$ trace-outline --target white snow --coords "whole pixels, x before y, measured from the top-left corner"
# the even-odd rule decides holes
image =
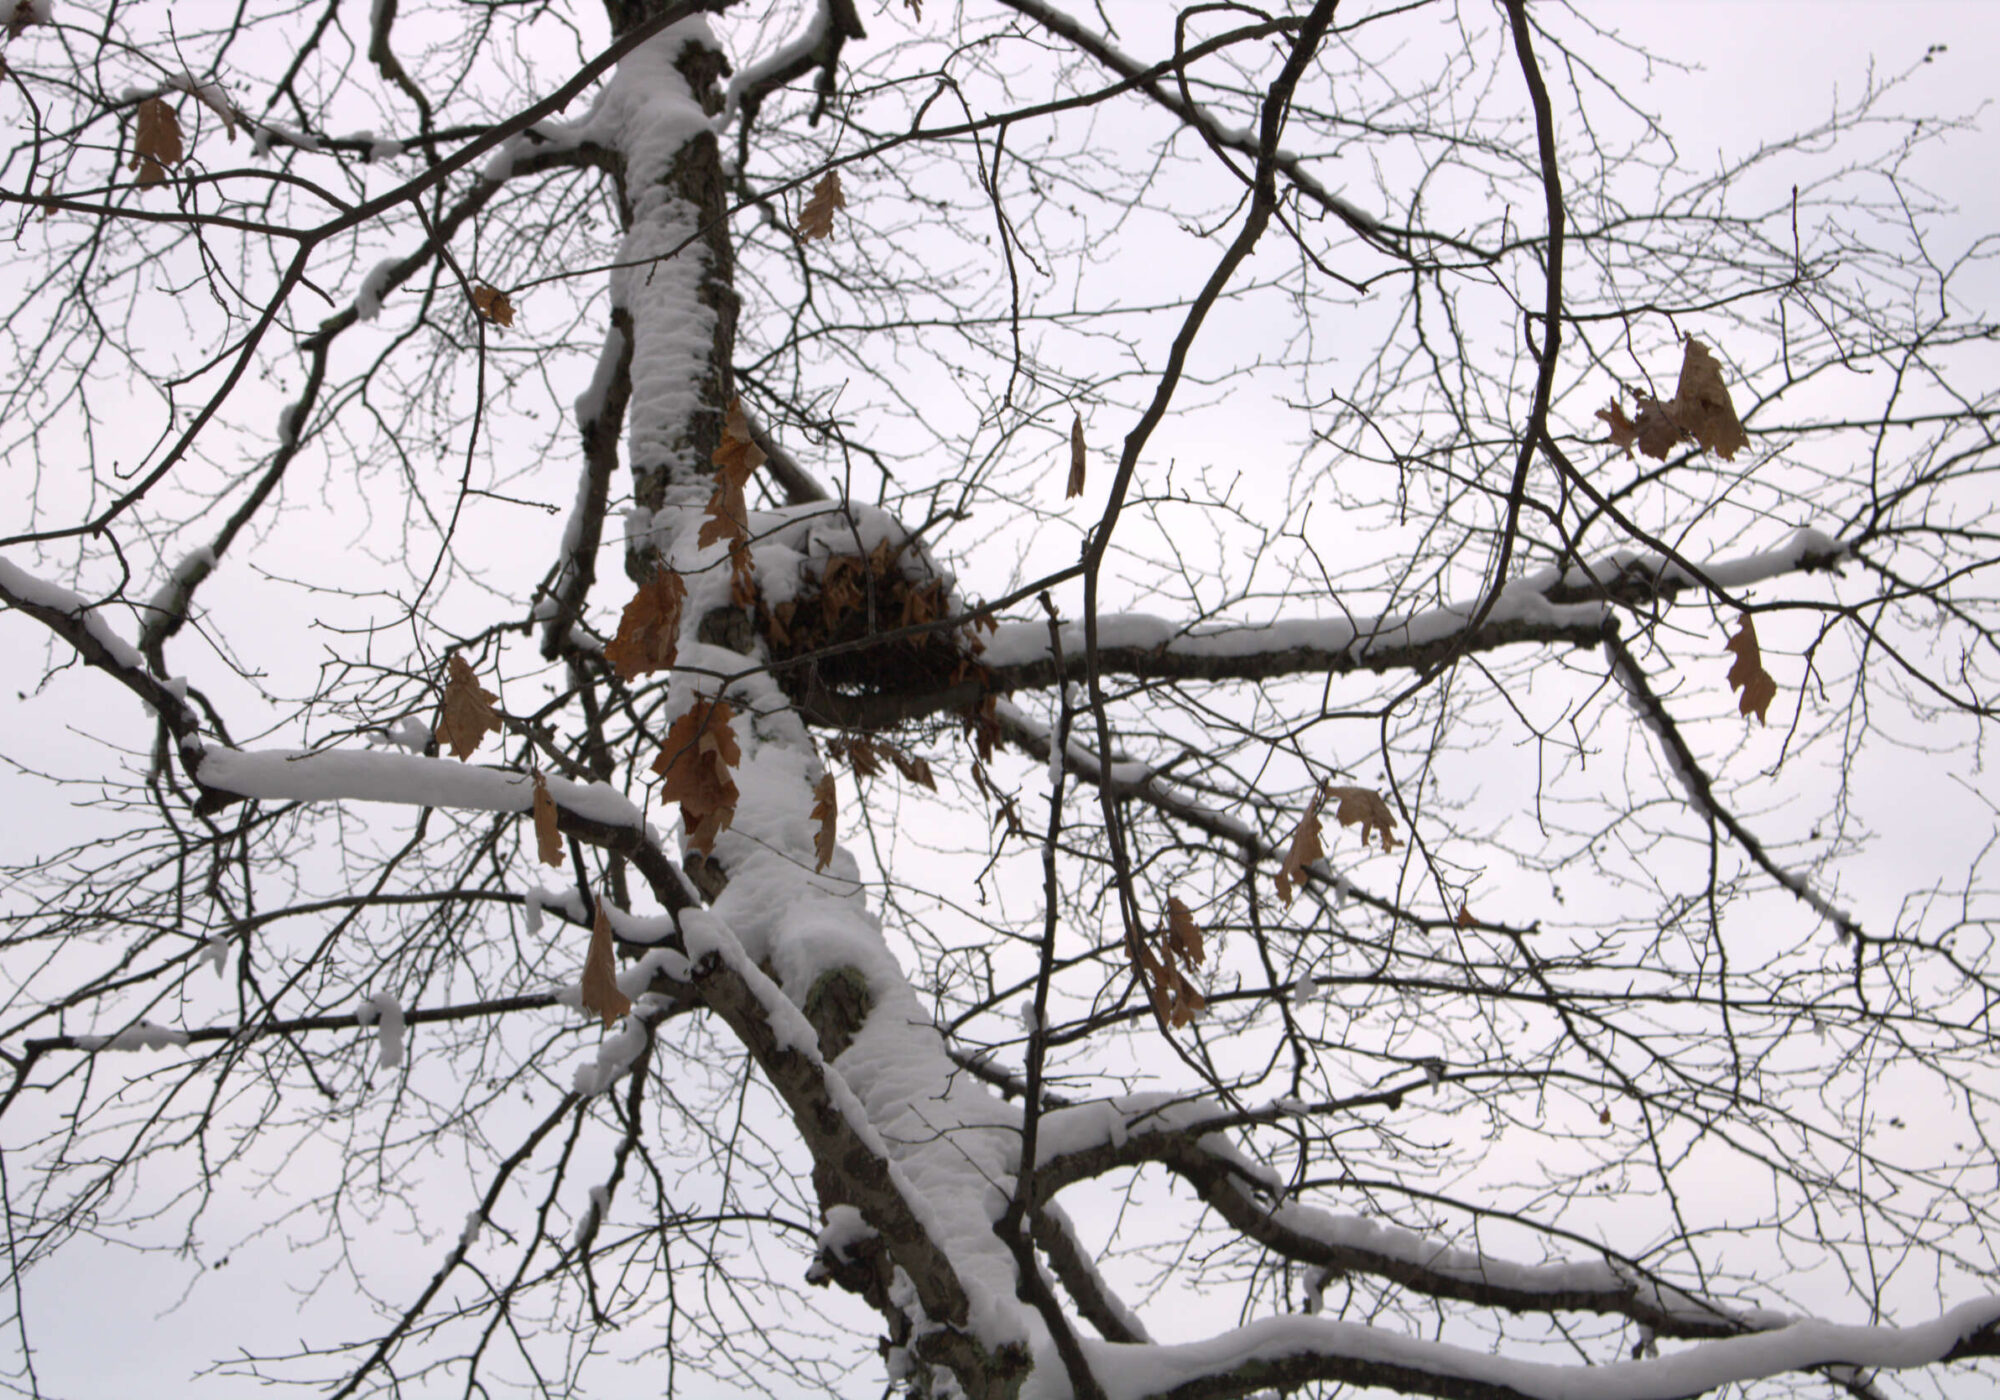
[[[205,545],[192,550],[169,573],[147,604],[144,615],[153,618],[177,616],[185,609],[191,589],[199,584],[217,566],[217,557],[211,547]]]
[[[143,1049],[161,1049],[169,1046],[182,1047],[189,1043],[189,1036],[183,1032],[159,1026],[148,1020],[142,1019],[114,1036],[82,1035],[74,1037],[76,1048],[86,1051],[110,1050],[119,1051],[137,1051]]]
[[[379,1023],[378,1038],[379,1044],[378,1067],[395,1068],[403,1062],[406,1017],[400,1003],[391,993],[379,992],[364,996],[353,1013],[358,1026],[365,1027]]]
[[[443,759],[387,752],[342,749],[245,751],[217,746],[206,750],[197,773],[206,786],[261,800],[284,801],[358,800],[492,812],[524,812],[532,806],[532,780],[528,775]],[[631,802],[607,784],[585,784],[548,775],[545,783],[560,807],[604,824],[644,830],[643,817]]]
[[[1321,1355],[1373,1361],[1513,1390],[1536,1400],[1675,1400],[1732,1384],[1829,1363],[1897,1370],[1935,1364],[1961,1339],[2000,1318],[2000,1297],[1957,1306],[1933,1322],[1902,1328],[1803,1322],[1749,1335],[1699,1343],[1660,1357],[1584,1367],[1528,1362],[1392,1332],[1379,1325],[1337,1321],[1308,1315],[1267,1318],[1202,1341],[1176,1345],[1133,1345],[1083,1339],[1082,1346],[1109,1400],[1137,1400],[1233,1370],[1250,1361]],[[1060,1366],[1039,1368],[1022,1390],[1022,1400],[1052,1400],[1069,1392]]]
[[[573,1073],[573,1090],[586,1097],[605,1092],[634,1065],[645,1052],[649,1038],[648,1027],[635,1015],[628,1015],[616,1030],[605,1036],[598,1046],[593,1063],[577,1065]]]
[[[202,951],[198,956],[197,963],[211,965],[219,977],[226,977],[230,942],[229,934],[219,932],[205,940]]]
[[[143,673],[146,669],[142,655],[101,617],[81,596],[69,589],[31,575],[5,559],[0,557],[0,588],[21,604],[46,608],[78,619],[92,638],[106,649],[117,666]]]
[[[391,278],[401,260],[392,258],[378,262],[363,279],[354,303],[355,314],[360,321],[372,322],[379,317]]]

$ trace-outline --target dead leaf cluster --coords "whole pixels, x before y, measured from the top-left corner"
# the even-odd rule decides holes
[[[921,756],[910,753],[895,743],[877,736],[853,735],[831,740],[827,746],[829,756],[846,762],[857,778],[874,778],[882,772],[882,760],[886,758],[905,779],[935,792],[936,784],[928,761]]]
[[[732,579],[732,601],[739,607],[751,607],[756,595],[749,544],[748,512],[745,492],[750,477],[767,456],[755,443],[739,400],[732,400],[726,415],[721,443],[711,456],[716,469],[715,484],[696,540],[702,549],[715,542],[728,539]]]
[[[679,574],[660,566],[624,607],[616,635],[605,649],[605,655],[621,679],[628,680],[673,666],[677,656],[677,643],[686,588]]]
[[[1322,783],[1294,830],[1289,847],[1275,879],[1280,901],[1288,906],[1305,882],[1305,870],[1326,855],[1321,839],[1320,814],[1327,799],[1336,799],[1334,817],[1341,826],[1359,825],[1364,848],[1368,843],[1371,832],[1379,832],[1384,853],[1392,852],[1397,844],[1394,813],[1378,792],[1355,786],[1341,786]]]
[[[670,726],[661,751],[651,769],[662,778],[661,800],[680,802],[690,848],[712,855],[716,838],[731,825],[740,793],[731,776],[742,756],[730,722],[735,712],[726,700],[697,699],[693,706]]]
[[[1205,998],[1186,976],[1205,961],[1203,935],[1188,906],[1179,897],[1169,897],[1167,923],[1150,939],[1134,940],[1135,960],[1157,1014],[1171,1029],[1178,1029],[1190,1023],[1205,1006]]]
[[[514,307],[505,293],[484,283],[476,283],[470,291],[470,300],[480,320],[504,328],[511,328],[514,323]]]
[[[777,675],[795,699],[803,699],[812,686],[844,692],[910,692],[984,679],[987,670],[976,658],[983,646],[977,629],[993,627],[991,619],[980,618],[969,628],[940,628],[868,647],[852,647],[882,632],[936,622],[950,614],[951,599],[947,581],[925,571],[913,579],[903,569],[902,550],[884,539],[869,552],[816,556],[807,560],[794,596],[768,608],[758,607],[758,622],[770,644],[774,662],[811,657],[810,664],[782,667]],[[834,647],[854,648],[821,655]]]
[[[1676,396],[1664,402],[1635,390],[1636,418],[1628,418],[1618,400],[1596,414],[1609,428],[1608,444],[1630,455],[1633,446],[1654,460],[1665,460],[1680,444],[1690,441],[1728,461],[1750,442],[1735,412],[1719,363],[1707,347],[1690,336],[1685,342]]]

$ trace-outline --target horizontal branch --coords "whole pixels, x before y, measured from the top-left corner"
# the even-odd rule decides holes
[[[1140,1347],[1099,1342],[1085,1344],[1096,1371],[1123,1377],[1121,1393],[1156,1400],[1229,1400],[1263,1390],[1287,1391],[1315,1382],[1333,1382],[1462,1400],[1687,1400],[1733,1384],[1820,1368],[1908,1369],[1966,1357],[2000,1355],[2000,1298],[1987,1298],[1951,1309],[1933,1322],[1911,1326],[1846,1326],[1810,1321],[1751,1336],[1706,1342],[1664,1357],[1583,1367],[1520,1361],[1420,1338],[1390,1334],[1379,1326],[1313,1317],[1270,1318],[1191,1344]]]

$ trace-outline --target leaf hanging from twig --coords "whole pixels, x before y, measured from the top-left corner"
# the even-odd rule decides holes
[[[514,307],[505,293],[484,283],[478,283],[471,289],[470,296],[473,307],[481,320],[504,328],[511,328],[514,323]]]
[[[740,793],[730,774],[742,757],[730,723],[734,710],[725,700],[697,699],[693,706],[670,726],[663,746],[651,769],[662,777],[661,800],[680,802],[690,847],[712,855],[716,838],[731,825]]]
[[[659,566],[648,582],[642,584],[623,611],[616,636],[605,648],[605,654],[622,680],[627,680],[672,666],[676,658],[681,609],[687,591],[679,574]]]
[[[825,772],[814,788],[814,805],[811,812],[811,820],[816,824],[814,839],[816,862],[815,870],[824,870],[831,861],[835,848],[836,814],[836,788],[833,773]]]
[[[559,868],[564,864],[564,854],[559,832],[559,817],[558,810],[542,774],[538,771],[533,774],[532,818],[537,837],[539,859],[548,866]]]
[[[1074,498],[1084,494],[1087,456],[1082,424],[1079,412],[1074,418],[1070,440],[1070,470],[1066,488],[1065,499]]]
[[[1303,887],[1305,870],[1315,862],[1324,858],[1325,851],[1321,841],[1319,813],[1324,797],[1324,788],[1317,792],[1294,830],[1287,853],[1276,876],[1276,887],[1281,902],[1287,906],[1293,901],[1297,889]]]
[[[599,1013],[606,1029],[631,1011],[632,1002],[617,985],[614,935],[602,896],[596,900],[595,919],[581,979],[581,1003],[584,1010]]]
[[[835,213],[846,207],[838,170],[828,170],[817,183],[812,194],[802,208],[796,230],[800,244],[830,237],[833,231]]]
[[[168,169],[180,163],[184,156],[184,145],[176,113],[172,105],[159,97],[143,100],[137,108],[133,155],[128,168],[138,171],[136,183],[142,188],[166,181]]]
[[[1764,667],[1759,643],[1751,616],[1744,614],[1738,633],[1727,642],[1726,648],[1736,656],[1727,677],[1732,690],[1740,689],[1739,713],[1746,718],[1754,713],[1762,724],[1767,724],[1767,710],[1777,694],[1777,683]]]
[[[502,732],[502,723],[495,707],[496,695],[482,688],[471,666],[455,652],[448,658],[448,674],[439,721],[434,728],[437,743],[462,761],[468,760],[487,734]]]
[[[1395,850],[1397,842],[1393,834],[1395,816],[1382,797],[1372,790],[1349,786],[1328,787],[1326,795],[1340,799],[1334,815],[1341,827],[1360,824],[1363,844],[1367,846],[1370,830],[1379,830],[1384,852]]]

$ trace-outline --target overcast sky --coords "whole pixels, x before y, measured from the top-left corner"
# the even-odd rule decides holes
[[[1971,115],[1989,100],[2000,67],[2000,0],[1582,0],[1589,16],[1649,52],[1701,64],[1695,74],[1660,70],[1649,84],[1632,64],[1633,98],[1662,117],[1690,165],[1700,167],[1741,151],[1762,137],[1783,135],[1823,114],[1839,94],[1920,63],[1930,45],[1942,45],[1900,106],[1946,116]],[[86,1398],[178,1393],[185,1376],[213,1357],[216,1337],[241,1336],[247,1346],[282,1351],[301,1333],[323,1337],[368,1325],[371,1320],[344,1298],[321,1299],[295,1324],[295,1298],[276,1277],[288,1254],[280,1239],[233,1262],[225,1286],[199,1289],[175,1309],[186,1267],[178,1260],[76,1250],[54,1266],[65,1287],[32,1293],[45,1302],[67,1292],[76,1306],[30,1319],[49,1349],[40,1359],[41,1382],[53,1394]],[[1942,236],[1964,243],[2000,229],[2000,123],[1990,113],[1980,133],[1958,137],[1920,167],[1935,188],[1959,207]],[[25,806],[43,845],[62,818],[34,806],[49,801],[49,788],[0,773],[0,794],[19,815]],[[99,677],[77,675],[58,683],[74,691],[108,695],[136,744],[146,739],[134,706]],[[14,697],[28,677],[19,675],[0,697],[0,723],[12,733],[47,720]],[[13,656],[41,656],[43,643],[29,623],[0,620],[0,640]],[[72,771],[99,751],[52,736],[46,750],[51,761]],[[435,1266],[437,1251],[397,1239],[393,1247],[409,1247],[411,1289]],[[204,1389],[216,1396],[268,1394],[246,1382]],[[657,1392],[655,1379],[630,1372],[632,1397]]]

